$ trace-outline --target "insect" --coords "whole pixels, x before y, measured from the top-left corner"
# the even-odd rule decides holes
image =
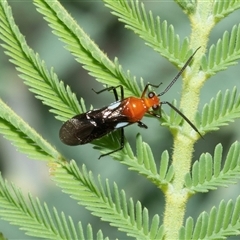
[[[140,98],[136,97],[132,97],[124,98],[124,93],[123,86],[121,85],[106,88],[100,91],[92,90],[97,94],[107,91],[113,91],[116,101],[111,104],[100,109],[95,109],[75,116],[64,123],[61,128],[59,134],[60,140],[67,145],[71,145],[72,146],[85,144],[102,137],[115,130],[120,129],[120,147],[105,154],[100,155],[99,159],[104,156],[108,155],[123,149],[124,145],[124,128],[132,124],[137,123],[139,127],[147,129],[147,127],[141,120],[146,113],[150,114],[158,118],[162,117],[154,112],[154,111],[158,110],[163,104],[167,104],[177,112],[200,136],[202,136],[195,126],[188,118],[169,102],[165,101],[160,101],[160,96],[164,95],[173,85],[188,65],[199,48],[190,56],[190,57],[178,73],[164,91],[158,94],[153,92],[149,92],[147,97],[145,96],[149,86],[157,88],[162,84],[156,85],[148,83],[145,87]],[[119,98],[116,89],[120,88],[121,97]]]

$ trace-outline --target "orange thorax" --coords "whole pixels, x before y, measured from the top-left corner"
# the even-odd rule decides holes
[[[131,97],[127,98],[122,101],[122,108],[123,106],[122,114],[127,116],[129,118],[129,122],[136,122],[141,120],[145,114],[149,109],[150,108],[155,105],[159,105],[160,101],[158,97],[156,96],[152,97],[154,98],[143,98]]]

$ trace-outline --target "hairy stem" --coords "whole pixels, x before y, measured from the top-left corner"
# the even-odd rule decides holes
[[[166,201],[164,217],[164,224],[166,232],[165,239],[178,239],[179,230],[183,223],[186,205],[189,195],[184,186],[184,179],[186,175],[190,170],[190,169],[195,142],[199,139],[198,135],[185,121],[181,132],[178,132],[174,137],[174,147],[172,159],[172,163],[175,171],[175,175],[172,184],[168,188],[166,195]],[[199,70],[201,58],[206,49],[208,39],[210,32],[214,25],[212,14],[213,6],[212,1],[198,1],[195,13],[189,16],[191,22],[192,30],[190,41],[190,47],[194,50],[201,46],[200,51],[195,56],[190,68],[189,66],[184,73],[180,107],[184,114],[194,123],[194,119],[198,106],[201,87],[206,79],[205,74]]]

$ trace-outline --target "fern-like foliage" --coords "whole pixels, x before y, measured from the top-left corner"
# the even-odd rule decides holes
[[[131,198],[127,203],[124,191],[119,192],[116,183],[114,186],[114,193],[110,192],[110,187],[106,181],[106,188],[107,192],[106,194],[104,188],[99,178],[99,188],[95,183],[91,172],[89,174],[84,166],[82,172],[79,171],[77,166],[73,161],[70,165],[64,162],[58,164],[57,161],[63,158],[46,142],[21,119],[17,116],[7,107],[3,104],[1,104],[2,115],[8,120],[13,118],[12,123],[4,119],[0,121],[0,130],[8,139],[12,141],[19,151],[26,153],[31,157],[38,159],[55,160],[51,165],[51,172],[56,182],[66,193],[70,194],[78,201],[85,206],[97,216],[101,216],[103,220],[110,222],[114,226],[119,227],[122,231],[127,232],[128,235],[143,239],[149,239],[149,235],[153,239],[162,239],[163,233],[163,228],[159,226],[159,217],[155,215],[150,225],[149,218],[147,208],[142,211],[142,207],[139,201],[135,207]],[[160,170],[160,174],[157,173],[156,165],[153,159],[147,160],[143,157],[149,159],[148,155],[152,155],[148,145],[143,142],[139,135],[138,140],[138,148],[139,161],[130,163],[133,170],[142,171],[140,173],[149,177],[149,179],[160,187],[164,187],[173,177],[173,170],[170,166],[168,170],[169,158],[167,151],[163,154]],[[46,228],[52,231],[53,227],[51,219],[47,208],[42,209],[39,203],[35,203],[31,197],[30,200],[34,207],[34,213],[39,213],[42,218],[37,215],[26,219],[22,226],[19,219],[23,219],[23,215],[30,211],[26,203],[21,205],[27,211],[22,213],[17,207],[12,216],[7,211],[5,215],[0,213],[3,219],[8,220],[15,218],[14,224],[19,222],[19,226],[24,230],[28,228],[27,233],[33,236],[40,236],[49,239],[58,239],[53,237],[49,232],[44,230]],[[70,235],[76,232],[74,229],[68,230],[66,223],[65,216],[62,216],[63,220],[59,220],[56,213],[54,213],[58,227],[53,234],[57,234],[58,230],[62,234],[60,239],[71,239]],[[36,224],[43,221],[45,225],[41,224],[41,227],[37,228],[33,222],[30,226],[29,222],[32,222],[34,217],[38,220]],[[103,208],[106,215],[104,217],[102,213]],[[6,189],[3,184],[0,188]],[[70,218],[70,226],[73,227]],[[26,148],[26,143],[30,144]],[[23,214],[17,213],[18,210]],[[113,195],[115,200],[111,199]],[[130,225],[131,232],[129,229],[129,223]]]
[[[239,8],[240,8],[240,2],[237,0],[233,0],[231,1],[215,1],[214,4],[214,12],[215,21],[219,21],[231,13]]]
[[[65,88],[63,83],[58,80],[57,76],[52,69],[48,71],[44,62],[40,59],[39,55],[34,53],[28,46],[24,38],[20,32],[14,21],[11,10],[6,1],[0,1],[0,38],[4,43],[0,45],[5,49],[5,53],[10,57],[10,61],[17,66],[17,70],[21,73],[20,77],[24,80],[26,85],[30,86],[30,91],[34,92],[37,98],[41,100],[45,104],[52,108],[50,111],[57,115],[57,118],[61,120],[65,120],[77,114],[86,110],[82,99],[80,105],[76,98],[75,94],[72,93],[69,87]]]
[[[55,176],[56,183],[67,193],[72,195],[78,201],[92,211],[98,216],[101,215],[102,219],[111,223],[111,225],[119,227],[123,231],[132,236],[143,239],[149,239],[149,235],[153,239],[161,239],[163,235],[163,228],[159,226],[159,218],[156,214],[150,225],[147,209],[142,212],[142,206],[138,202],[135,207],[131,198],[127,204],[124,191],[119,192],[116,183],[114,186],[114,194],[112,194],[107,181],[106,183],[107,195],[100,180],[98,181],[100,188],[95,183],[92,174],[87,172],[84,166],[81,174],[74,162],[69,165],[65,163],[56,163],[61,157],[54,149],[48,152],[49,145],[21,119],[12,112],[9,108],[2,104],[1,107],[3,114],[7,120],[13,119],[13,123],[6,121],[0,121],[0,130],[5,136],[11,140],[20,151],[27,153],[33,158],[51,160],[51,156],[55,162],[51,164],[51,174]],[[139,161],[131,164],[133,170],[137,170],[142,169],[141,174],[148,176],[151,180],[160,187],[165,185],[173,178],[173,168],[168,169],[169,157],[167,152],[163,153],[160,169],[160,174],[157,173],[155,162],[147,155],[152,155],[148,145],[143,143],[139,135],[138,140],[138,149]],[[49,213],[41,209],[39,204],[34,204],[35,208],[34,212],[40,212],[43,220],[36,216],[36,220],[43,221],[46,225],[36,229],[35,224],[29,225],[29,221],[33,219],[26,220],[26,225],[22,226],[24,231],[28,225],[27,233],[33,235],[33,232],[36,230],[36,235],[44,237],[48,239],[56,239],[47,232],[42,234],[49,221],[45,219],[45,214],[48,218]],[[14,212],[13,216],[8,214],[9,218],[0,214],[4,219],[9,220],[17,216],[22,219],[24,217]],[[102,215],[102,209],[105,209],[106,216]],[[124,223],[119,224],[121,218],[124,218]],[[61,233],[65,231],[69,233],[65,225],[65,230],[61,230]],[[28,212],[30,211],[24,204],[24,208]],[[129,225],[131,222],[131,231],[129,231]],[[60,220],[56,219],[57,223],[60,224]],[[111,200],[114,195],[115,201]],[[151,160],[145,160],[145,157],[146,157]],[[19,220],[16,217],[16,224]],[[45,154],[46,145],[48,147]],[[121,210],[123,206],[125,211]],[[32,146],[35,147],[33,152]],[[28,143],[28,147],[24,146]],[[48,228],[52,229],[52,225]],[[20,132],[18,137],[17,132]],[[76,232],[71,230],[70,232]],[[70,239],[68,236],[66,239]]]
[[[163,226],[159,226],[160,220],[159,215],[155,215],[150,222],[149,218],[148,210],[142,207],[141,202],[134,203],[132,199],[127,200],[124,190],[119,191],[117,184],[115,182],[112,190],[107,180],[104,187],[99,176],[98,183],[94,180],[92,173],[87,171],[86,167],[83,164],[82,171],[79,170],[75,162],[71,161],[69,165],[63,165],[60,167],[56,167],[52,173],[57,184],[62,188],[64,192],[68,194],[92,212],[93,215],[100,217],[103,221],[107,221],[111,225],[116,227],[121,231],[126,232],[128,235],[138,239],[162,239],[164,234]]]
[[[221,144],[218,144],[215,149],[213,158],[209,153],[201,154],[199,161],[194,162],[192,169],[192,173],[187,174],[185,180],[185,186],[189,189],[191,193],[198,192],[207,192],[210,190],[218,189],[216,188],[222,186],[226,187],[230,184],[236,183],[236,179],[240,179],[240,144],[236,141],[230,148],[226,158],[223,162],[222,153],[223,149]]]
[[[59,81],[53,70],[49,71],[42,60],[40,59],[39,55],[34,53],[28,46],[24,38],[15,23],[10,9],[5,1],[0,1],[0,39],[5,43],[1,46],[6,49],[5,53],[10,56],[10,61],[14,63],[17,67],[17,70],[21,73],[20,77],[23,78],[25,83],[30,87],[30,91],[34,92],[37,98],[41,100],[45,104],[51,107],[51,111],[56,115],[56,118],[64,121],[75,115],[86,111],[85,104],[81,98],[80,105],[76,97],[68,86],[65,88],[63,82]],[[97,68],[91,62],[94,62],[94,58],[92,57],[86,61],[91,63],[92,68],[96,70]],[[122,68],[116,62],[116,72]],[[56,18],[54,22],[59,23],[60,19]],[[75,41],[67,39],[70,44]],[[53,3],[53,9],[58,10]],[[102,52],[100,58],[104,56]],[[74,47],[77,49],[80,45]],[[111,143],[109,147],[115,144]],[[67,27],[62,26],[65,30]],[[90,52],[94,53],[95,49]],[[72,26],[72,22],[68,25]],[[108,69],[106,72],[110,72]],[[135,89],[133,85],[132,89]],[[86,33],[84,36],[87,37]],[[69,18],[72,18],[68,15]]]
[[[94,237],[91,225],[88,225],[84,234],[83,228],[80,221],[76,227],[71,217],[66,217],[64,213],[59,214],[55,207],[51,212],[46,203],[41,204],[38,198],[34,199],[29,193],[28,198],[25,198],[21,192],[17,187],[12,184],[8,184],[8,182],[3,180],[0,175],[0,216],[1,218],[10,222],[14,225],[19,226],[21,230],[25,231],[27,235],[49,239],[54,239],[58,240],[61,239],[65,240],[70,239],[98,239],[100,240],[109,238],[104,238],[102,233],[100,230]]]
[[[4,137],[10,141],[15,146],[16,146],[19,151],[25,153],[29,158],[48,161],[52,161],[55,159],[62,159],[59,153],[45,140],[34,130],[15,113],[0,99],[0,133],[4,135]]]
[[[193,148],[196,139],[181,134],[182,117],[171,109],[168,117],[163,111],[163,124],[169,127],[174,134],[174,150],[171,164],[168,151],[163,151],[158,169],[153,153],[148,144],[144,142],[138,133],[136,140],[136,155],[126,140],[123,151],[115,152],[112,156],[130,169],[144,176],[162,190],[166,196],[166,210],[162,224],[157,213],[151,219],[148,210],[139,202],[134,203],[133,198],[127,199],[125,190],[119,190],[117,183],[109,184],[108,179],[104,183],[99,176],[97,182],[92,173],[83,165],[80,171],[75,161],[68,162],[48,143],[0,100],[0,132],[15,145],[18,150],[25,153],[31,158],[47,160],[54,180],[61,189],[98,217],[124,232],[129,236],[138,239],[177,239],[177,235],[182,223],[187,198],[197,192],[205,192],[234,183],[240,177],[240,144],[237,142],[232,145],[224,162],[222,155],[222,146],[217,144],[213,157],[207,153],[201,155],[200,159],[193,164],[191,174],[189,170]],[[59,120],[66,120],[75,115],[86,111],[83,100],[78,101],[74,93],[58,79],[53,69],[48,70],[41,58],[30,49],[15,23],[10,9],[6,1],[0,1],[0,38],[3,42],[2,47],[15,65],[25,83],[30,89],[44,104],[48,105]],[[124,86],[126,97],[133,94],[139,97],[140,89],[135,78],[129,72],[124,72],[117,59],[111,61],[76,23],[58,1],[34,0],[35,5],[55,34],[65,43],[66,47],[88,72],[100,82],[106,85],[116,86],[120,84]],[[141,37],[150,46],[180,68],[191,53],[190,47],[199,46],[197,30],[205,30],[196,23],[207,15],[198,12],[194,17],[195,12],[199,9],[198,1],[185,0],[181,1],[176,1],[184,11],[191,18],[192,28],[195,33],[190,38],[186,37],[182,42],[175,32],[174,27],[154,16],[151,11],[146,12],[144,4],[133,0],[126,1],[122,0],[117,1],[103,0],[106,4],[126,27]],[[94,237],[90,224],[85,235],[81,225],[75,226],[71,218],[67,219],[64,214],[59,215],[55,208],[51,213],[46,204],[42,204],[30,196],[26,200],[17,188],[0,179],[0,217],[19,226],[30,235],[50,239],[104,239],[101,231]],[[216,45],[212,45],[208,55],[203,57],[200,65],[199,57],[195,56],[191,66],[186,69],[183,84],[183,96],[189,101],[185,96],[194,96],[193,105],[188,109],[196,109],[201,86],[207,78],[232,65],[240,58],[240,25],[233,27],[231,33],[225,32]],[[194,227],[193,218],[188,218],[185,227],[181,227],[179,239],[223,239],[228,235],[239,234],[240,228],[239,214],[240,198],[238,198],[236,204],[221,202],[218,210],[214,207],[209,214],[201,213]],[[232,92],[226,91],[224,96],[220,91],[216,97],[204,106],[202,113],[196,116],[196,126],[202,132],[209,132],[229,123],[240,116],[240,99],[235,87]],[[204,6],[212,13],[211,24],[207,32],[202,32],[206,37],[215,23],[232,11],[239,8],[239,1],[226,2],[214,1],[214,10],[211,3]],[[103,153],[118,147],[119,132],[114,133],[94,142],[95,147]],[[202,47],[204,54],[207,38]],[[144,85],[140,79],[141,89]],[[172,105],[177,106],[176,100]],[[194,85],[193,91],[189,88]],[[193,113],[190,119],[195,118]],[[179,192],[183,197],[179,198]]]
[[[131,1],[119,0],[120,1],[103,0],[106,4],[106,6],[112,9],[112,13],[118,17],[120,21],[126,24],[126,28],[130,29],[137,34],[145,41],[147,45],[151,47],[177,66],[182,66],[187,57],[191,54],[188,48],[189,43],[188,38],[185,38],[181,46],[179,36],[175,33],[174,28],[171,24],[169,27],[167,21],[160,22],[160,17],[154,18],[152,12],[146,13],[146,11],[143,3],[139,3],[139,1],[129,0]]]
[[[153,156],[153,154],[150,147],[147,143],[143,142],[142,138],[140,134],[138,134],[136,140],[136,156],[134,155],[130,146],[128,142],[126,142],[123,150],[113,153],[112,156],[128,167],[130,170],[135,171],[147,178],[153,183],[160,188],[165,189],[166,185],[170,183],[174,175],[173,169],[170,163],[169,155],[167,151],[163,152],[161,158],[160,162],[159,171],[157,171],[156,161]],[[109,148],[109,146],[113,146],[113,149],[116,149],[119,145],[118,141],[119,137],[117,131],[115,133],[109,136],[105,137],[104,141],[100,141],[94,148],[102,150],[103,154],[109,152]],[[114,145],[110,143],[117,143]],[[107,145],[108,148],[106,149]]]
[[[153,239],[161,239],[163,235],[163,229],[158,227],[160,218],[156,215],[153,219],[150,225],[147,209],[142,212],[142,206],[138,202],[135,207],[131,198],[127,204],[124,191],[119,192],[116,183],[114,186],[114,194],[110,190],[108,183],[106,182],[107,195],[100,180],[98,181],[100,188],[95,183],[92,174],[87,172],[84,166],[81,174],[74,162],[69,165],[64,162],[60,163],[55,162],[63,158],[57,152],[34,131],[21,119],[17,116],[5,105],[1,104],[2,115],[9,121],[4,120],[0,121],[0,131],[9,139],[14,143],[18,150],[28,154],[30,157],[38,159],[55,160],[51,165],[51,174],[55,176],[56,183],[67,193],[71,195],[90,210],[94,212],[95,215],[100,216],[104,208],[106,215],[102,219],[109,222],[114,226],[116,226],[130,235],[139,238],[149,239],[149,235]],[[137,170],[142,169],[141,174],[146,175],[160,187],[165,185],[173,178],[173,168],[168,169],[168,155],[166,151],[163,155],[160,171],[160,176],[157,172],[155,163],[153,159],[146,161],[143,156],[147,157],[152,154],[148,145],[144,144],[139,135],[138,148],[139,161],[132,164],[133,170]],[[26,220],[22,229],[25,230],[28,225],[28,234],[32,234],[36,230],[36,235],[44,237],[48,239],[58,239],[51,236],[49,232],[42,233],[49,223],[45,218],[45,214],[49,219],[48,209],[42,210],[39,204],[35,204],[31,197],[31,200],[35,207],[34,212],[41,214],[43,220],[36,216],[37,221],[43,221],[46,225],[36,229],[35,224],[30,225],[28,221],[33,221],[32,218]],[[6,214],[6,216],[0,214],[4,219],[8,220],[17,216],[22,219],[25,212],[21,215],[16,212],[20,211],[16,206],[16,210],[13,215]],[[74,233],[73,229],[69,232],[64,224],[65,229],[59,232]],[[60,224],[62,220],[57,219],[58,226],[62,228]],[[22,204],[27,212],[31,211],[26,206]],[[124,217],[124,223],[119,225],[120,220]],[[128,231],[130,222],[132,231]],[[53,226],[49,226],[50,230],[52,231]],[[113,194],[115,201],[111,200]],[[71,239],[68,234],[66,239]],[[121,209],[124,205],[125,211]],[[16,224],[19,220],[15,218]],[[30,144],[26,148],[26,143]],[[1,188],[5,189],[2,184]]]
[[[15,113],[5,104],[0,99],[0,133],[4,135],[4,137],[11,141],[19,151],[26,154],[31,158],[41,160],[49,160],[47,161],[61,160],[65,161],[65,160],[58,151],[54,148],[34,130],[22,119]],[[123,164],[127,165],[131,170],[135,171],[151,180],[155,184],[159,187],[163,188],[172,180],[174,173],[172,168],[169,164],[169,156],[167,151],[162,154],[159,171],[158,173],[157,169],[156,164],[151,150],[148,144],[144,143],[140,135],[138,135],[137,140],[137,156],[134,155],[129,144],[127,143],[122,153],[114,153],[114,158],[121,160]],[[106,141],[100,142],[98,148],[104,147],[104,144],[113,141],[112,136],[117,136],[113,135],[108,137]],[[122,154],[127,155],[126,159],[122,158]],[[109,151],[109,149],[107,149],[102,152]]]
[[[199,127],[200,125],[201,130],[205,132],[214,131],[218,130],[219,128],[220,127],[226,125],[230,122],[231,122],[240,117],[240,97],[237,93],[237,89],[235,86],[232,91],[226,90],[224,97],[221,91],[217,93],[216,97],[211,99],[210,103],[204,105],[203,109],[201,114],[197,113],[196,120]]]
[[[10,60],[16,65],[18,70],[21,74],[20,77],[24,79],[26,84],[29,86],[31,91],[45,104],[51,107],[51,111],[56,115],[56,118],[64,121],[79,113],[86,112],[84,101],[81,98],[80,105],[75,96],[67,85],[66,89],[64,84],[59,80],[53,70],[49,71],[40,57],[31,50],[14,22],[11,11],[6,2],[1,2],[1,17],[0,21],[1,27],[1,32],[0,37],[5,43],[1,45],[6,49],[6,54],[10,56]],[[117,61],[113,64],[98,48],[92,41],[88,41],[90,37],[79,28],[69,15],[63,9],[61,5],[57,2],[36,1],[41,12],[46,15],[46,19],[50,21],[55,33],[62,39],[69,44],[67,48],[76,56],[78,60],[84,64],[91,74],[102,79],[105,84],[118,85],[120,78],[120,83],[128,87],[125,95],[134,93],[138,96],[139,90],[134,79],[131,78],[130,73],[124,74],[120,66]],[[102,142],[95,141],[95,144],[101,146],[101,144],[110,148],[114,148],[116,140],[109,142],[109,138],[105,138]],[[129,149],[128,154],[129,160],[134,156]],[[50,16],[49,10],[52,11]],[[123,155],[122,151],[121,160]],[[127,78],[124,77],[126,74]]]
[[[88,70],[89,74],[95,77],[98,81],[107,85],[114,86],[121,84],[126,87],[126,96],[134,94],[135,95],[140,95],[140,91],[138,86],[136,82],[136,78],[131,76],[130,72],[124,73],[121,66],[118,62],[117,57],[113,63],[98,47],[81,28],[72,18],[66,10],[56,1],[38,0],[33,1],[37,7],[39,12],[44,15],[44,19],[49,22],[49,26],[53,29],[53,33],[59,37],[66,45],[66,48],[75,56],[77,61],[81,63],[86,70]]]
[[[229,66],[237,64],[237,61],[240,57],[240,23],[238,26],[234,25],[231,32],[225,31],[222,38],[218,40],[217,44],[216,45],[212,45],[209,50],[208,57],[204,56],[202,59],[202,68],[205,73],[207,77],[209,77],[215,74],[219,71],[225,70]],[[230,1],[225,1],[228,2],[232,2]]]
[[[166,184],[170,183],[174,175],[174,173],[173,169],[171,165],[169,167],[169,155],[167,151],[163,152],[161,157],[159,171],[157,171],[157,169],[155,161],[151,150],[148,144],[142,141],[141,135],[139,134],[138,133],[136,145],[137,153],[137,162],[138,164],[143,166],[144,173],[146,170],[151,171],[151,174],[147,176],[147,175],[143,174],[158,186],[158,187],[163,188]]]
[[[183,240],[204,239],[226,239],[227,236],[232,235],[240,235],[240,222],[239,218],[240,206],[240,197],[238,197],[235,204],[230,200],[226,203],[223,199],[220,203],[218,209],[214,206],[211,210],[209,214],[205,212],[201,213],[194,226],[194,221],[190,216],[186,221],[185,227],[181,228],[179,236],[179,239]]]

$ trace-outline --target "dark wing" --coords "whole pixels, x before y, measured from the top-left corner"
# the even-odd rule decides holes
[[[115,129],[122,128],[131,124],[126,116],[122,115],[121,112],[122,111],[121,102],[116,102],[109,106],[100,109],[92,110],[88,112],[74,116],[74,117],[64,123],[60,130],[59,136],[62,142],[68,145],[79,145],[88,143],[109,133],[115,130]]]
[[[92,141],[91,137],[90,137],[92,132],[95,127],[94,125],[86,116],[87,113],[83,113],[75,116],[64,123],[61,128],[59,134],[60,140],[67,145],[73,145],[71,146],[84,144],[89,142]]]

